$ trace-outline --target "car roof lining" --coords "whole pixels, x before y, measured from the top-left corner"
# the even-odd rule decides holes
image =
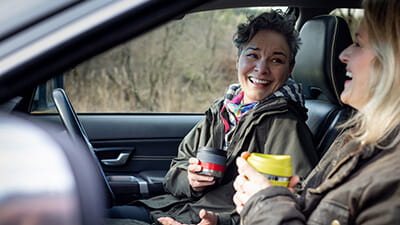
[[[267,7],[276,6],[282,6],[304,8],[361,8],[361,0],[334,0],[336,1],[328,0],[321,0],[317,1],[313,0],[245,0],[247,1],[239,0],[215,0],[197,7],[189,12],[194,12],[210,10],[231,8],[252,7],[258,6],[262,7],[263,6]]]
[[[0,41],[17,32],[38,22],[57,13],[58,12],[75,4],[79,1],[75,0],[61,0],[57,1],[41,0],[36,0],[33,2],[22,0],[2,0],[0,3],[0,13],[3,17],[0,17],[0,24],[2,24],[2,28],[0,31]]]

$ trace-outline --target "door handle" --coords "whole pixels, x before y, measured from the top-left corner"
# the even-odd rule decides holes
[[[120,153],[116,159],[102,159],[101,161],[104,165],[111,166],[120,166],[124,165],[127,161],[129,157],[131,152],[128,152],[124,151]]]

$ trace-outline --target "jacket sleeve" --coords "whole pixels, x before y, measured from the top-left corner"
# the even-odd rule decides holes
[[[195,157],[199,143],[204,143],[204,140],[200,140],[205,136],[204,134],[209,126],[206,119],[204,118],[187,134],[179,146],[178,151],[177,157],[172,160],[170,168],[164,180],[164,187],[166,191],[170,193],[176,197],[199,197],[203,194],[200,192],[195,192],[190,186],[187,175],[188,161],[190,157]]]
[[[279,224],[291,224],[295,225],[300,224],[305,224],[305,217],[300,210],[300,207],[296,200],[295,196],[286,188],[278,186],[272,186],[261,191],[252,196],[246,204],[243,209],[241,213],[241,224],[244,225],[249,224],[253,225],[264,224],[274,225]]]
[[[237,211],[233,211],[229,213],[217,213],[218,217],[218,225],[236,225],[240,223],[240,216],[235,212]]]

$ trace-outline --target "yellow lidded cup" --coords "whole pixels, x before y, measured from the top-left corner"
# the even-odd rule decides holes
[[[274,185],[283,186],[287,187],[289,183],[290,178],[292,175],[292,170],[291,159],[290,155],[276,155],[257,153],[251,153],[249,157],[247,158],[247,162],[259,172],[264,174],[270,182]]]

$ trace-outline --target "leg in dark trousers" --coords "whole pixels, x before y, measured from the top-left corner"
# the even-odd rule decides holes
[[[139,206],[115,206],[107,210],[107,214],[109,218],[122,218],[133,219],[151,223],[150,218],[149,210],[145,207]]]

